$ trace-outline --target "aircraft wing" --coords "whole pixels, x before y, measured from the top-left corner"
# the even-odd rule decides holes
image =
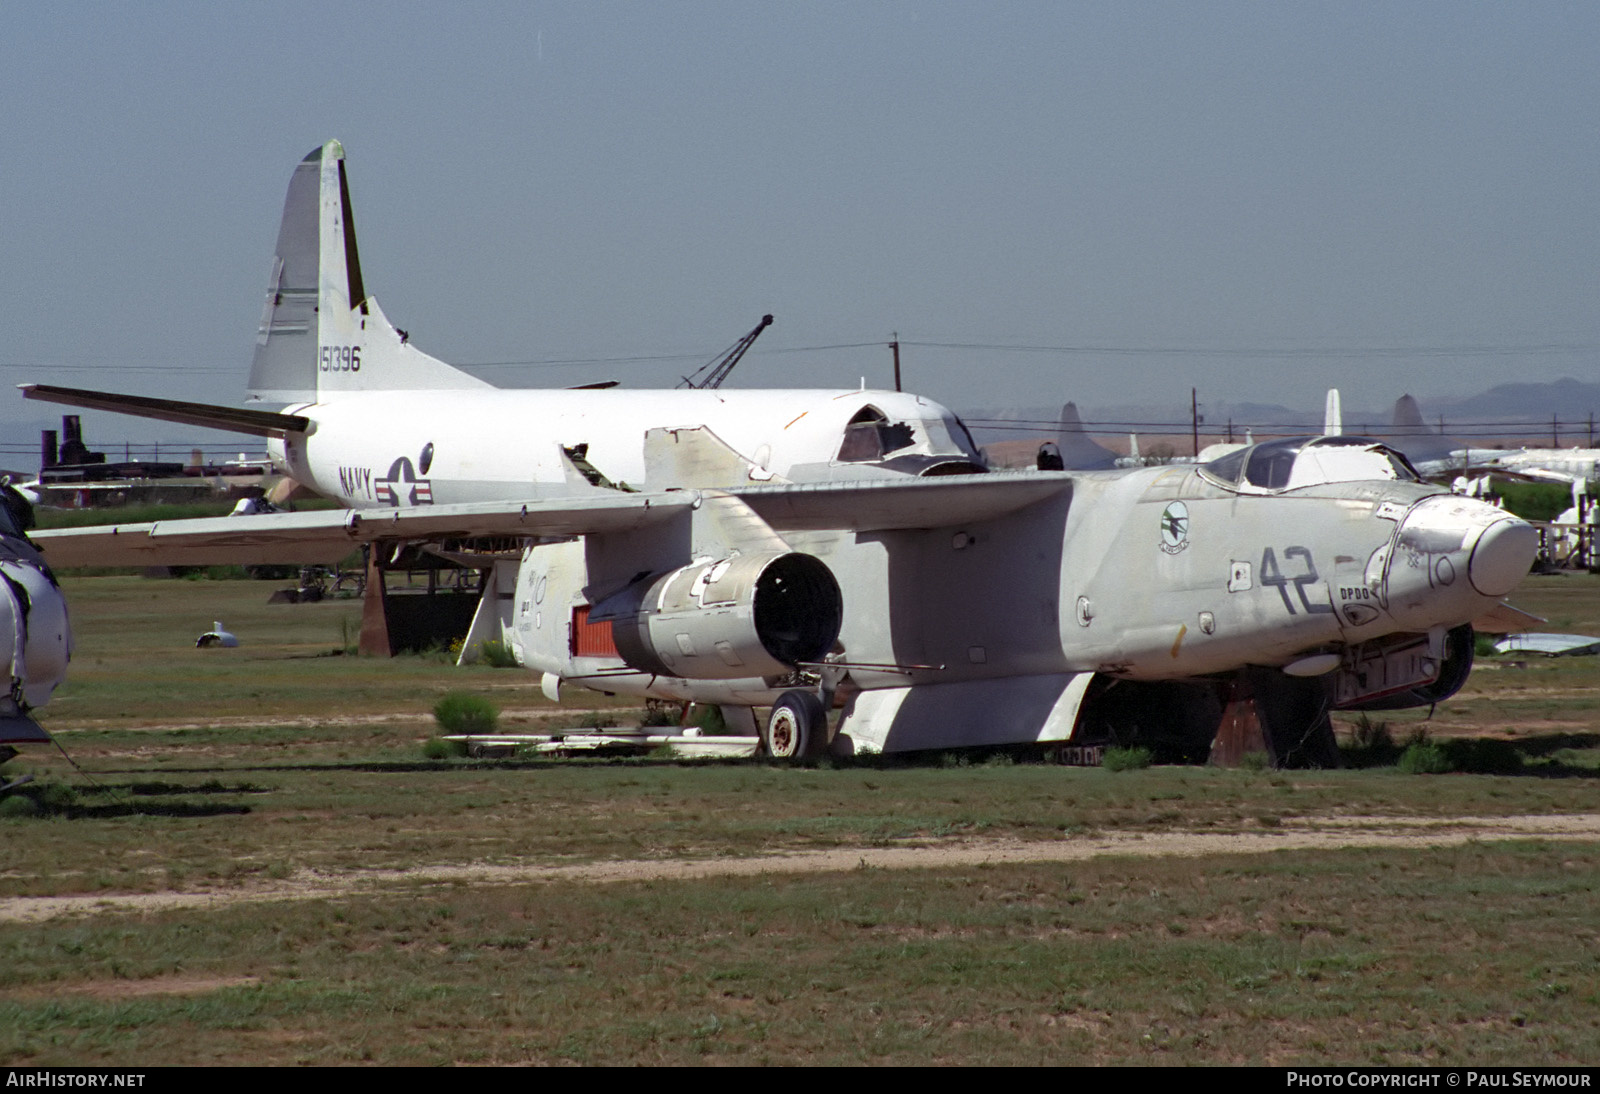
[[[365,543],[380,540],[436,540],[484,536],[562,536],[640,530],[690,507],[691,495],[607,493],[599,497],[565,498],[557,502],[497,503],[427,506],[386,510],[332,510],[208,518],[37,531],[30,535],[52,567],[325,563],[337,561]]]
[[[937,527],[991,519],[1025,507],[1072,488],[1073,475],[1063,472],[992,472],[988,474],[825,483],[754,486],[728,491],[746,504],[776,531],[824,530],[879,531]]]
[[[827,529],[874,531],[931,527],[988,519],[1035,503],[1070,488],[1072,476],[1062,473],[1019,473],[922,479],[750,487],[735,491],[676,490],[645,493],[603,492],[556,499],[421,506],[397,509],[341,510],[236,516],[36,531],[31,536],[52,567],[332,563],[365,543],[381,540],[432,541],[490,536],[556,537],[641,531],[698,507],[707,496],[735,496],[775,531]]]

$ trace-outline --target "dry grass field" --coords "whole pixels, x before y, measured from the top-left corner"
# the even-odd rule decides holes
[[[1392,767],[1315,772],[1157,768],[1119,772],[956,758],[784,768],[755,761],[688,764],[667,758],[485,761],[424,759],[433,703],[451,689],[490,695],[511,727],[577,723],[520,671],[455,667],[441,654],[376,661],[349,656],[357,604],[267,605],[271,582],[69,578],[78,646],[71,679],[42,717],[67,754],[36,750],[6,766],[39,776],[42,813],[0,816],[8,856],[0,875],[0,1064],[424,1063],[1179,1063],[1592,1064],[1600,1059],[1600,731],[1594,659],[1485,659],[1462,694],[1437,709],[1386,715],[1389,735],[1500,740],[1520,758],[1519,774],[1410,775]],[[1548,629],[1600,634],[1600,578],[1530,578],[1512,601],[1551,620]],[[242,638],[238,650],[194,649],[215,618]]]

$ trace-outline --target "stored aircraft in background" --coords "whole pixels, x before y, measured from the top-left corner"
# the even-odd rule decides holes
[[[1383,436],[1387,442],[1402,450],[1425,477],[1442,479],[1450,476],[1499,475],[1507,478],[1570,484],[1595,480],[1600,462],[1600,448],[1472,447],[1427,426],[1413,397],[1406,393],[1396,401],[1391,427]]]
[[[250,386],[255,398],[291,402],[283,411],[244,410],[34,386],[30,396],[268,435],[282,470],[350,509],[42,532],[38,540],[58,566],[330,561],[361,545],[425,544],[461,555],[488,539],[514,548],[481,560],[489,573],[467,643],[502,640],[555,698],[570,687],[720,705],[730,725],[757,732],[754,707],[771,709],[758,733],[775,757],[1004,745],[1041,741],[1151,741],[1175,754],[1204,757],[1229,701],[1250,699],[1278,763],[1334,762],[1327,710],[1430,703],[1458,689],[1472,663],[1472,625],[1517,615],[1499,601],[1527,573],[1537,542],[1531,526],[1495,508],[1425,484],[1385,445],[1357,437],[1304,437],[1253,445],[1204,464],[1119,471],[986,473],[957,419],[935,403],[890,392],[502,391],[422,354],[392,327],[362,287],[340,147],[332,142],[305,159],[292,180]],[[825,712],[844,708],[833,734]]]
[[[1540,481],[1574,484],[1583,484],[1600,477],[1596,470],[1600,465],[1600,448],[1525,448],[1515,449],[1473,449],[1469,469]]]

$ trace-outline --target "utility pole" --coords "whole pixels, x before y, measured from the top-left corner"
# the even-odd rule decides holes
[[[1198,435],[1198,426],[1202,420],[1198,412],[1197,389],[1191,387],[1191,407],[1194,456],[1198,457],[1199,452]]]
[[[902,391],[900,360],[900,346],[897,332],[893,332],[890,345],[893,355],[894,381],[894,390],[898,392]]]

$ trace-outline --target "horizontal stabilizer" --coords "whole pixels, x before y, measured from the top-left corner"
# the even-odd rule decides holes
[[[290,433],[303,433],[309,428],[309,420],[302,416],[263,411],[59,387],[40,384],[19,384],[25,398],[174,422],[181,424],[267,437],[282,437]]]

